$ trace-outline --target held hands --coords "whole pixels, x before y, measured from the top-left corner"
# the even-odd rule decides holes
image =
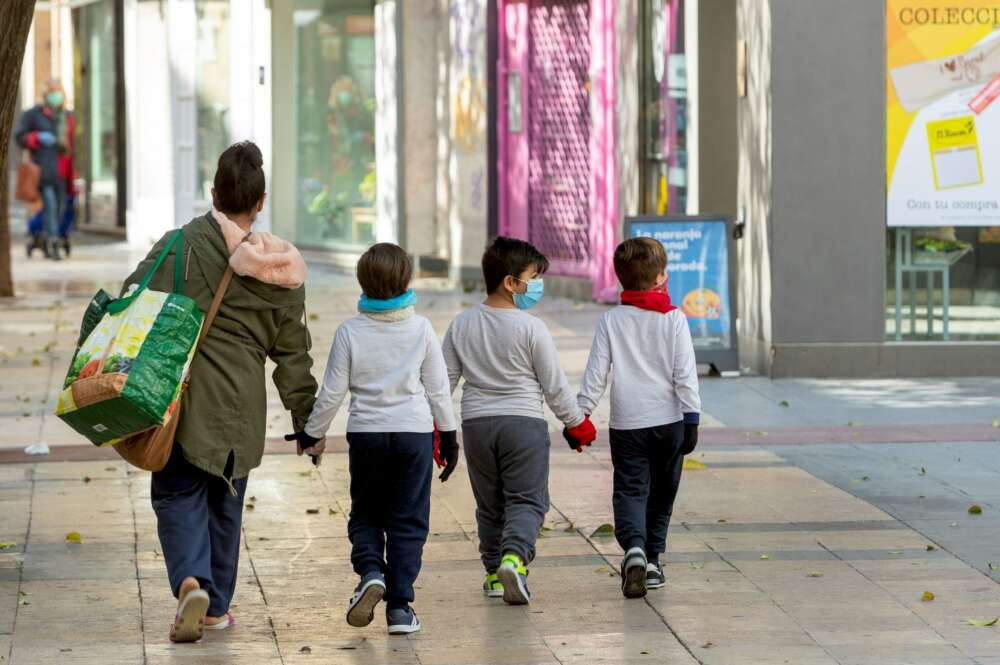
[[[297,455],[301,456],[304,452],[311,457],[314,466],[320,466],[321,462],[321,457],[325,449],[325,437],[321,438],[312,437],[303,430],[283,436],[286,441],[296,441],[297,445]]]
[[[569,447],[581,454],[583,446],[590,446],[596,438],[596,429],[586,414],[584,420],[579,424],[573,427],[565,427],[563,431],[563,435],[567,442]]]
[[[459,448],[456,436],[457,432],[455,430],[447,431],[439,431],[435,424],[434,439],[434,460],[437,466],[444,469],[438,478],[443,482],[447,481],[457,466],[459,455]]]
[[[682,445],[680,451],[682,455],[687,455],[693,452],[697,446],[698,438],[698,423],[685,423]]]

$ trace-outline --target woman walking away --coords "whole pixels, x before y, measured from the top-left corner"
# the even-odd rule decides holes
[[[182,399],[178,428],[171,458],[164,469],[152,475],[151,498],[171,588],[179,604],[170,635],[172,642],[191,642],[200,639],[204,629],[223,629],[235,623],[229,608],[236,584],[243,502],[250,471],[260,464],[264,448],[266,401],[264,366],[266,357],[276,362],[273,378],[297,431],[306,425],[318,386],[311,373],[310,338],[304,320],[305,261],[292,245],[268,233],[250,231],[266,199],[262,156],[256,145],[246,142],[232,145],[220,156],[214,182],[212,211],[184,225],[182,259],[184,294],[196,300],[203,311],[208,311],[217,285],[229,265],[236,272],[223,298],[216,318],[191,365],[191,382]],[[149,287],[169,292],[173,283],[174,258],[166,258]],[[167,233],[126,281],[126,287],[141,280],[169,239]],[[322,440],[304,452],[319,456],[325,447]]]

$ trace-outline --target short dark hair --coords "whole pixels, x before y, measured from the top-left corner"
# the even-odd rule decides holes
[[[220,155],[214,180],[214,206],[220,211],[226,214],[239,214],[251,212],[265,194],[265,177],[261,151],[253,142],[243,141],[231,145]]]
[[[519,278],[522,273],[533,266],[539,274],[545,273],[549,267],[549,261],[541,252],[528,242],[498,235],[487,248],[482,257],[482,270],[488,293],[495,293],[507,275]]]
[[[390,243],[377,243],[369,248],[359,259],[356,270],[357,278],[365,295],[374,299],[389,299],[405,293],[409,286],[412,275],[412,266],[409,257],[400,246]]]
[[[658,241],[648,237],[627,239],[618,245],[614,253],[613,262],[616,275],[625,290],[646,290],[652,288],[658,275],[666,270],[667,262],[667,254],[662,244]]]

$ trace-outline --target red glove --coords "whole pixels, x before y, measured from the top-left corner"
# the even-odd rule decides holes
[[[578,452],[582,452],[582,447],[590,445],[596,438],[597,433],[595,428],[587,415],[584,420],[579,424],[571,428],[568,427],[564,429],[564,436],[570,446]]]
[[[441,457],[440,449],[441,439],[439,430],[436,423],[434,425],[434,433],[433,440],[434,444],[433,453],[433,457],[435,464],[440,468],[442,468],[447,464]]]

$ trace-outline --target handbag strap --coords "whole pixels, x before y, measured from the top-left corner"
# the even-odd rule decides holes
[[[195,354],[197,351],[212,325],[217,314],[226,291],[233,276],[234,272],[232,266],[228,266],[222,277],[215,291],[213,299],[209,309],[207,313],[195,347]]]

